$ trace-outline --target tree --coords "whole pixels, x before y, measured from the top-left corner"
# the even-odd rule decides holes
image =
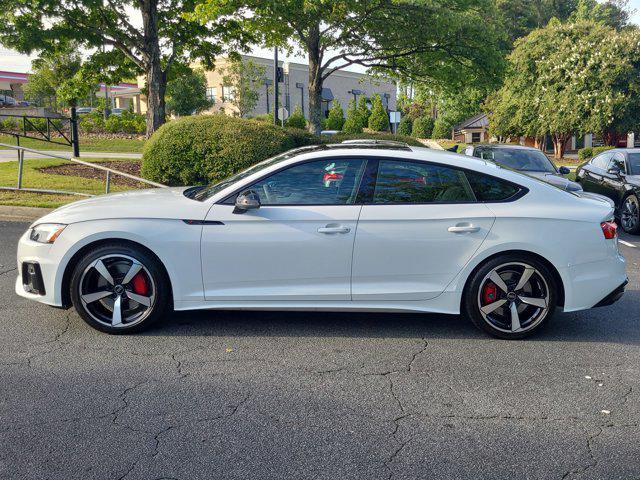
[[[496,0],[496,5],[504,32],[506,33],[507,48],[510,49],[516,39],[523,37],[536,29],[544,27],[552,18],[556,18],[562,21],[569,19],[574,13],[578,5],[579,0]]]
[[[329,112],[326,124],[326,129],[331,130],[342,130],[345,121],[344,116],[343,110],[341,105],[339,101],[334,101],[332,106]]]
[[[286,126],[291,128],[306,129],[306,120],[302,111],[300,105],[296,105],[296,106],[293,112],[289,117],[286,122]]]
[[[357,134],[362,133],[362,120],[355,100],[351,100],[348,107],[347,112],[346,118],[344,124],[342,128],[343,132],[350,134]]]
[[[168,112],[178,116],[184,116],[199,113],[211,107],[212,103],[207,97],[206,93],[207,83],[205,75],[203,71],[199,69],[193,70],[188,68],[185,72],[168,82],[167,87],[167,93],[168,99],[166,108]]]
[[[411,135],[417,138],[421,138],[426,139],[432,137],[432,133],[434,129],[434,120],[430,117],[418,117],[413,123],[413,127],[411,133]]]
[[[510,68],[503,87],[487,101],[491,131],[504,135],[525,135],[539,138],[551,134],[556,158],[563,157],[566,141],[576,133],[591,132],[610,136],[638,129],[640,120],[640,32],[634,29],[619,32],[600,23],[585,20],[567,25],[553,20],[547,27],[535,31],[519,41],[509,58]]]
[[[202,0],[202,4],[196,8],[196,16],[201,19],[236,22],[267,46],[288,46],[291,42],[306,53],[309,65],[308,89],[309,93],[310,131],[319,134],[321,127],[321,94],[324,81],[335,71],[355,64],[403,77],[430,78],[447,85],[494,81],[503,57],[497,45],[496,25],[492,0],[281,0],[277,1],[251,0]]]
[[[628,24],[629,19],[628,0],[611,0],[601,3],[596,0],[579,0],[576,8],[571,17],[572,22],[584,20],[597,22],[614,28],[620,30]]]
[[[372,106],[371,113],[368,120],[368,128],[374,131],[388,131],[390,126],[389,121],[389,117],[387,112],[382,103],[381,95],[374,95],[372,99]]]
[[[147,104],[147,135],[153,133],[165,120],[165,95],[167,82],[176,64],[199,60],[207,67],[211,67],[215,55],[221,51],[222,46],[242,37],[242,33],[233,21],[217,24],[204,24],[190,19],[184,14],[194,10],[195,0],[107,0],[101,1],[80,0],[0,0],[0,43],[24,53],[39,51],[52,51],[60,41],[75,41],[88,50],[94,52],[105,45],[108,52],[117,52],[117,63],[123,63],[126,56],[146,78]],[[129,11],[142,18],[142,29],[132,24]]]
[[[404,115],[403,117],[402,115],[400,122],[398,126],[397,133],[400,135],[409,136],[412,134],[413,124],[412,119],[408,116]]]
[[[357,111],[358,111],[360,122],[360,126],[361,130],[364,128],[368,128],[368,122],[371,112],[368,106],[368,100],[363,94],[358,101]]]
[[[225,102],[229,102],[236,107],[238,116],[243,118],[250,114],[255,108],[259,99],[258,89],[263,82],[265,72],[265,68],[250,60],[246,60],[236,57],[231,57],[226,65],[223,69],[223,81],[225,85],[231,87],[232,93],[229,97],[224,99]]]
[[[441,91],[438,95],[438,99],[436,103],[436,108],[438,115],[433,130],[433,138],[450,138],[452,130],[455,125],[472,116],[478,114],[481,110],[481,105],[487,94],[487,90],[473,87],[467,87],[454,92]]]

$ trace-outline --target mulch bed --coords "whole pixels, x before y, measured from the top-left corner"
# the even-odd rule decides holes
[[[48,167],[37,169],[42,173],[94,179],[99,180],[104,182],[106,178],[106,172],[101,170],[78,164],[66,164],[64,165]],[[141,163],[134,161],[110,161],[108,162],[96,162],[97,164],[140,177]],[[111,174],[111,185],[138,188],[149,188],[149,186],[123,176]]]

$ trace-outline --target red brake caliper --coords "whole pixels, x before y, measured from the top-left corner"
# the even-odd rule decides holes
[[[491,303],[497,300],[497,294],[498,296],[497,287],[493,282],[487,282],[483,289],[483,300],[485,304]]]
[[[145,275],[141,272],[137,273],[131,281],[131,284],[133,292],[139,295],[148,296],[148,292],[149,288]]]

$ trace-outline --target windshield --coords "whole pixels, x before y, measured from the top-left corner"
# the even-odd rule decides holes
[[[192,198],[199,201],[203,201],[209,198],[233,184],[258,172],[271,166],[294,157],[301,154],[318,149],[318,146],[304,147],[289,151],[266,160],[251,167],[243,171],[233,175],[217,183],[205,187],[201,190],[194,194]]]
[[[527,172],[533,172],[556,173],[555,168],[545,154],[538,150],[518,149],[497,149],[485,149],[481,150],[481,158],[493,161],[503,166],[516,170]]]
[[[628,154],[629,166],[629,174],[632,175],[640,175],[640,153],[630,153]]]

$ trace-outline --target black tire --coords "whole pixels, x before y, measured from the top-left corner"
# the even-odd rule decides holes
[[[640,202],[635,194],[630,194],[624,198],[621,204],[620,211],[620,225],[625,232],[631,234],[637,235],[640,234]],[[622,216],[625,215],[626,207],[628,202],[634,204],[635,209],[635,213],[634,218],[632,222],[625,221]]]
[[[546,265],[535,258],[531,256],[517,254],[505,254],[493,258],[480,265],[474,272],[467,283],[463,296],[463,312],[479,329],[495,337],[505,339],[521,339],[540,331],[554,314],[558,297],[558,286],[554,276]],[[515,290],[518,285],[518,273],[524,274],[525,267],[520,265],[525,265],[535,270],[530,278],[531,285],[525,284],[526,289],[532,291],[531,295],[527,297],[523,289],[517,290],[522,294],[517,294]],[[514,303],[517,312],[521,307],[524,311],[515,315],[519,326],[522,319],[518,318],[524,312],[527,316],[531,311],[532,319],[529,323],[527,319],[518,331],[509,331],[513,326],[513,319],[510,328],[508,323],[501,324],[499,320],[504,319],[505,322],[513,318],[512,305]],[[494,283],[486,277],[490,275],[495,271],[500,271],[499,276],[513,276],[513,281],[508,278],[503,283],[507,290],[517,295],[514,300],[509,300],[513,296],[499,288],[494,288],[486,283]],[[504,304],[493,312],[485,315],[481,312],[481,308],[490,308],[489,304],[483,305],[485,290],[481,293],[480,288],[488,288],[489,296],[496,290],[498,299],[490,300],[496,305],[504,300]],[[542,308],[534,305],[528,305],[519,299],[524,298],[529,302],[533,300],[540,301],[544,300],[546,307]],[[543,298],[533,298],[529,297],[547,295]],[[538,316],[533,315],[538,310]]]
[[[156,258],[143,249],[130,244],[115,242],[99,246],[85,255],[76,263],[70,282],[70,296],[75,309],[85,322],[97,330],[111,334],[123,334],[136,333],[148,328],[159,320],[172,309],[172,303],[170,283],[164,268]],[[148,298],[138,295],[139,299],[147,299],[149,306],[131,300],[136,286],[131,286],[131,279],[125,286],[126,275],[134,263],[141,266],[138,271],[142,278],[142,288],[147,288],[146,294]],[[100,295],[111,289],[111,294],[101,299],[87,302],[82,300],[88,298],[86,291],[92,282]],[[113,283],[107,281],[105,276],[101,275],[96,262],[101,262],[103,266],[107,266],[107,271]],[[117,310],[122,313],[118,317],[119,321],[115,320],[115,302],[120,297]],[[126,318],[128,311],[132,319],[129,323]],[[112,325],[108,324],[110,312],[112,316]],[[111,303],[111,312],[108,311]],[[131,260],[131,265],[126,264]],[[97,286],[98,281],[102,286]]]

